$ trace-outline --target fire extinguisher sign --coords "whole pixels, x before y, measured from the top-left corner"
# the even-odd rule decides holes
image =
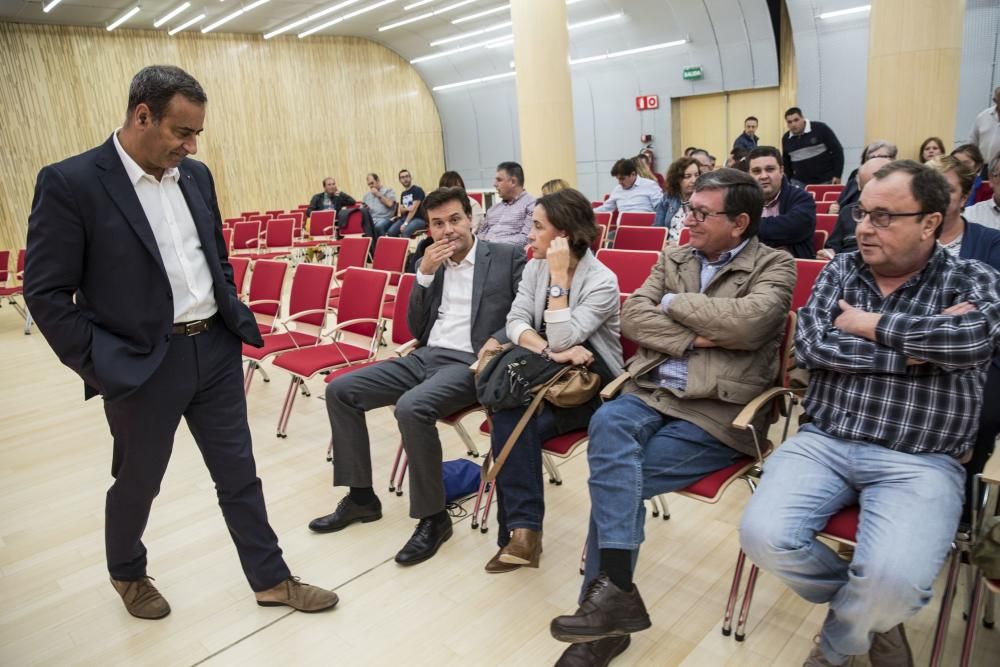
[[[654,110],[659,108],[659,102],[658,95],[642,95],[635,98],[636,109],[640,111],[649,110]]]

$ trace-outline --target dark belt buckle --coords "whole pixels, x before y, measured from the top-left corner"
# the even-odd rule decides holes
[[[186,323],[184,326],[184,336],[194,336],[203,333],[209,329],[209,320],[207,319]]]

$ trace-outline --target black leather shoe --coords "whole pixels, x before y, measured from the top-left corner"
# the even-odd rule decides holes
[[[358,505],[349,496],[345,496],[339,503],[335,511],[331,514],[317,518],[309,523],[309,529],[315,532],[324,533],[339,531],[351,524],[359,521],[364,523],[376,521],[382,518],[381,504],[377,497],[374,502],[366,505]]]
[[[602,573],[588,585],[583,601],[575,614],[560,616],[552,620],[550,627],[551,634],[556,640],[573,643],[588,642],[599,639],[624,635],[647,629],[651,624],[649,617],[637,588],[633,585],[632,592],[625,592],[612,583],[606,574]]]
[[[594,641],[573,644],[567,648],[556,663],[555,667],[605,667],[616,657],[625,651],[630,644],[630,635],[610,637]]]
[[[397,554],[395,560],[398,564],[407,566],[420,563],[433,557],[441,545],[454,534],[450,517],[446,514],[420,519],[411,538]]]

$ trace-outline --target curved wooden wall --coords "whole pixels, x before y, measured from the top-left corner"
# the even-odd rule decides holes
[[[434,187],[444,167],[441,123],[432,96],[414,69],[396,54],[372,41],[342,37],[281,37],[266,41],[259,35],[183,33],[171,38],[163,31],[119,30],[111,33],[93,28],[0,23],[0,140],[7,154],[0,162],[0,248],[22,247],[37,171],[43,166],[103,143],[124,119],[128,84],[136,71],[149,64],[166,63],[180,65],[200,81],[209,98],[205,129],[197,156],[213,170],[223,216],[251,209],[261,210],[293,207],[320,190],[323,176],[335,175],[341,188],[358,199],[364,193],[366,172],[374,171],[398,193],[397,170],[408,167],[421,187]]]

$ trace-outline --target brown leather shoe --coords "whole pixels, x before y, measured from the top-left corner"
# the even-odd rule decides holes
[[[874,635],[868,654],[872,667],[913,667],[914,663],[912,652],[907,640],[903,624],[902,623],[883,633],[878,633]]]
[[[504,548],[500,548],[496,554],[489,560],[484,569],[487,573],[496,574],[509,572],[520,569],[520,565],[506,563],[501,561],[500,557],[504,552]]]
[[[126,609],[132,616],[143,619],[152,620],[163,618],[169,614],[171,610],[169,605],[165,599],[151,582],[152,577],[144,577],[134,581],[126,581],[111,579],[111,583],[122,599]]]
[[[512,531],[509,543],[501,551],[498,558],[501,562],[510,564],[537,568],[542,550],[542,532],[524,528],[517,528]]]
[[[625,651],[630,644],[630,634],[621,636],[611,637],[589,642],[572,644],[565,650],[556,663],[554,667],[605,667],[616,657]]]
[[[559,616],[551,621],[550,630],[552,637],[562,642],[577,643],[588,642],[609,637],[629,634],[650,628],[651,622],[637,587],[627,592],[619,589],[606,574],[602,573],[588,584],[583,600],[575,614]]]
[[[307,584],[301,582],[298,577],[292,576],[270,589],[256,593],[257,604],[261,606],[288,606],[302,612],[311,613],[323,611],[334,607],[339,601],[337,594],[331,591]]]

